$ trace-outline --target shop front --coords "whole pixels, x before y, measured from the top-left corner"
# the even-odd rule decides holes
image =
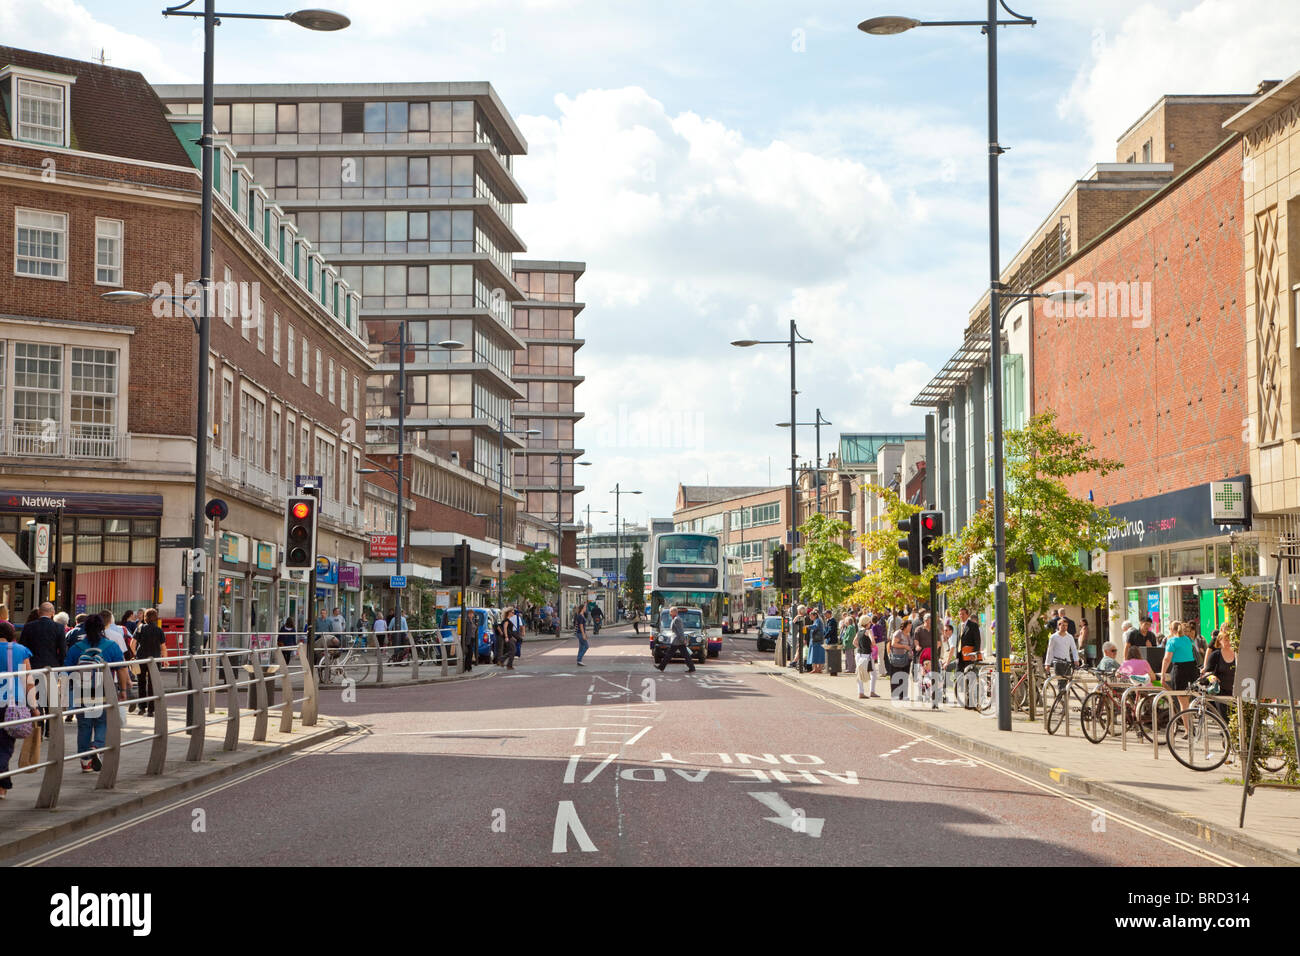
[[[337,563],[337,591],[340,610],[349,630],[358,630],[361,614],[361,564],[340,559]]]
[[[1238,477],[1109,507],[1110,513],[1124,524],[1113,532],[1106,561],[1112,600],[1117,608],[1111,622],[1110,639],[1118,643],[1125,620],[1137,624],[1143,616],[1151,619],[1153,632],[1164,635],[1174,621],[1192,624],[1194,631],[1207,639],[1224,622],[1222,591],[1201,586],[1203,579],[1224,579],[1231,571],[1232,557],[1231,532],[1243,530],[1240,523],[1217,523],[1224,515],[1212,512],[1212,495],[1228,485],[1240,490],[1245,501],[1249,501],[1249,478]],[[1236,546],[1243,559],[1245,575],[1257,575],[1259,566],[1258,544],[1248,535],[1239,539]]]
[[[38,523],[50,525],[49,565],[37,592],[35,578],[6,580],[0,592],[0,602],[9,605],[11,618],[23,620],[33,606],[43,600],[52,600],[57,609],[74,614],[110,610],[119,617],[127,611],[155,606],[159,599],[158,538],[163,501],[161,495],[46,491],[37,492],[0,490],[0,536],[15,552],[26,553],[29,527]]]

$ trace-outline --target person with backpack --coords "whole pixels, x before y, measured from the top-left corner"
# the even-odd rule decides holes
[[[115,706],[107,698],[102,669],[104,664],[122,664],[125,659],[121,650],[115,642],[106,638],[103,620],[97,615],[89,615],[84,622],[84,635],[69,648],[65,662],[66,667],[96,666],[97,670],[78,671],[71,675],[71,684],[75,694],[71,702],[80,712],[76,713],[79,755],[104,748],[107,722],[106,706]],[[114,676],[117,686],[116,701],[126,700],[129,677],[126,667],[115,668]],[[81,759],[82,772],[99,772],[103,765],[97,752]]]

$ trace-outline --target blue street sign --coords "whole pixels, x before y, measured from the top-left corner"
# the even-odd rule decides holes
[[[389,587],[392,589],[404,589],[406,586],[406,575],[390,575],[389,580]]]

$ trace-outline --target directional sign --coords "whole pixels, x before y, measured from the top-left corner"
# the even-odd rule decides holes
[[[391,575],[389,578],[389,587],[392,589],[402,589],[406,588],[407,583],[405,575]]]
[[[793,833],[804,833],[815,838],[820,838],[824,822],[824,818],[807,818],[802,811],[791,808],[777,792],[770,791],[760,792],[751,791],[747,794],[778,815],[764,819],[790,829]]]

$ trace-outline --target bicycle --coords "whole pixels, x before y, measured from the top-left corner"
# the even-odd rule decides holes
[[[1213,693],[1209,682],[1204,678],[1199,678],[1189,688],[1192,694],[1184,708],[1171,720],[1166,729],[1166,742],[1170,752],[1182,765],[1196,771],[1211,771],[1222,765],[1228,758],[1234,748],[1233,738],[1227,722],[1209,700]]]
[[[965,708],[970,706],[970,695],[974,693],[974,708],[983,713],[988,711],[993,705],[996,682],[996,671],[993,662],[976,661],[964,670],[957,671],[953,683],[954,697],[958,706]]]
[[[1084,723],[1084,735],[1096,745],[1112,733],[1118,703],[1123,700],[1123,692],[1135,684],[1113,682],[1101,677],[1098,685],[1083,701],[1091,720]],[[1136,729],[1140,737],[1147,742],[1155,740],[1162,730],[1166,730],[1172,711],[1168,698],[1164,699],[1159,708],[1154,711],[1154,730],[1152,725],[1156,694],[1146,694],[1139,697],[1130,696],[1124,703],[1124,727]]]
[[[1057,691],[1046,713],[1045,724],[1048,734],[1055,735],[1067,717],[1071,698],[1079,703],[1079,723],[1086,739],[1097,744],[1109,734],[1112,721],[1112,713],[1110,709],[1093,700],[1093,693],[1084,689],[1079,680],[1082,668],[1075,668],[1069,677],[1063,679],[1067,682],[1063,692],[1057,685]],[[1052,678],[1053,684],[1063,678]]]
[[[347,681],[356,684],[363,682],[369,674],[370,664],[365,658],[366,645],[364,635],[355,635],[340,646],[323,648],[317,664],[319,679],[322,684],[340,683]]]

